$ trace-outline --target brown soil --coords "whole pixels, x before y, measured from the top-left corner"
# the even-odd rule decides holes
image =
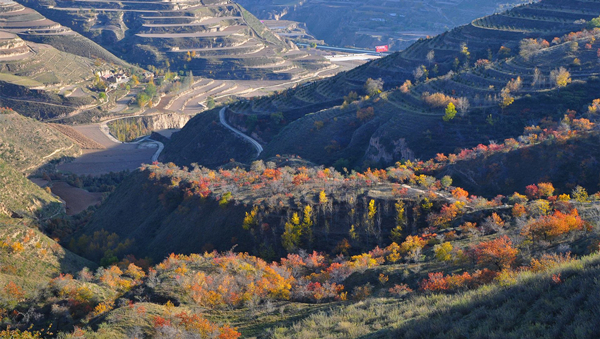
[[[66,202],[66,211],[67,215],[74,215],[82,212],[91,206],[97,205],[102,202],[102,193],[91,193],[85,190],[72,186],[65,182],[53,182],[51,188],[52,192]]]

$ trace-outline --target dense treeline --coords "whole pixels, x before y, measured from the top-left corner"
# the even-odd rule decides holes
[[[152,131],[148,127],[143,118],[132,118],[130,119],[124,119],[116,120],[112,122],[108,123],[109,128],[112,135],[116,137],[119,141],[126,142],[130,142],[135,140],[143,136],[151,135]]]

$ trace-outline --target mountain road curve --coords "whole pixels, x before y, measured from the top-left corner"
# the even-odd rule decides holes
[[[230,125],[227,122],[225,118],[225,112],[228,107],[229,106],[224,106],[219,112],[219,119],[221,124],[236,134],[252,144],[257,151],[257,158],[262,153],[264,149],[263,148],[258,142],[249,136],[234,128]]]

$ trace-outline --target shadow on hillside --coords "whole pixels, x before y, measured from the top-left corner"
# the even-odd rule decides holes
[[[70,161],[64,161],[55,166],[57,170],[63,172],[69,172],[78,175],[97,175],[128,170],[132,171],[137,169],[143,164],[147,164],[151,163],[152,157],[156,151],[156,148],[148,147],[139,147],[139,145],[119,145],[116,147],[98,150],[86,150],[82,156],[75,158]]]
[[[479,290],[455,296],[451,305],[445,308],[442,300],[428,316],[407,322],[396,330],[384,330],[361,338],[579,338],[596,338],[600,331],[600,310],[597,306],[600,301],[600,284],[597,279],[600,274],[597,258],[594,263],[582,269],[577,263],[561,271],[559,284],[551,277],[537,277],[511,287],[497,289],[484,287]]]

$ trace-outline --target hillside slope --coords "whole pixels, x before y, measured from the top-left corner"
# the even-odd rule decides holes
[[[149,257],[156,262],[173,252],[189,254],[213,249],[226,250],[237,244],[231,239],[238,238],[241,250],[251,250],[251,237],[240,234],[240,221],[244,219],[245,208],[219,208],[218,202],[213,200],[200,203],[196,200],[184,199],[182,190],[165,190],[162,185],[156,185],[148,179],[149,172],[138,173],[133,174],[121,184],[113,194],[100,207],[93,216],[91,221],[73,238],[77,239],[85,234],[89,235],[102,230],[117,234],[122,242],[127,239],[134,240],[128,252],[140,258]],[[138,194],[141,186],[144,190],[144,196]],[[237,224],[239,227],[228,227]]]
[[[75,274],[85,267],[93,269],[97,267],[95,263],[76,255],[62,247],[56,242],[37,229],[36,224],[28,220],[16,219],[8,220],[0,215],[0,242],[3,246],[0,250],[0,285],[5,289],[8,284],[12,282],[23,292],[23,300],[36,297],[41,289],[45,288],[51,280],[62,274]],[[8,300],[14,298],[19,299],[17,295],[9,296],[3,295],[0,299],[0,303],[6,306]]]
[[[59,200],[36,185],[27,179],[20,173],[14,169],[0,158],[0,182],[2,185],[2,190],[0,190],[0,216],[9,217],[40,217],[45,218],[59,214],[64,210],[64,206]]]
[[[546,272],[534,274],[525,272],[516,276],[514,281],[487,286],[477,290],[450,295],[436,294],[400,300],[389,298],[378,298],[349,305],[339,306],[325,312],[318,312],[288,327],[273,326],[262,338],[404,338],[454,338],[475,337],[498,338],[570,338],[576,333],[578,338],[593,338],[600,330],[598,323],[593,320],[600,315],[594,305],[598,302],[597,293],[600,289],[596,276],[600,273],[600,256],[596,254],[573,262],[560,265]]]
[[[0,114],[0,158],[22,173],[31,173],[49,163],[67,157],[73,157],[80,154],[80,147],[61,133],[47,125],[30,118],[22,116],[15,112],[8,111],[4,114]]]
[[[600,14],[600,5],[585,2],[586,14],[572,11],[553,1],[521,6],[503,14],[490,16],[430,39],[419,41],[405,51],[375,61],[329,79],[294,88],[277,95],[238,102],[230,106],[226,114],[229,123],[255,137],[264,147],[263,157],[268,158],[280,154],[296,154],[313,162],[352,168],[383,167],[400,160],[428,159],[439,153],[454,152],[459,149],[518,136],[524,127],[546,119],[560,120],[568,110],[584,115],[589,104],[597,97],[599,68],[597,58],[599,30],[587,29],[583,22]],[[200,127],[182,131],[182,135],[202,134],[211,137],[207,126],[194,125]],[[444,121],[445,109],[450,102],[458,109],[458,113]],[[528,19],[547,12],[553,14],[532,26]],[[177,149],[164,157],[175,162],[182,161]],[[568,75],[564,84],[556,82],[558,72]],[[514,20],[514,26],[504,26],[503,20]],[[503,104],[505,94],[509,93],[507,106]],[[194,152],[204,152],[198,144]],[[432,61],[425,61],[431,51]],[[540,38],[536,40],[523,40],[528,37]],[[381,77],[382,81],[367,81]],[[581,21],[571,21],[578,16]]]
[[[481,156],[471,160],[460,161],[446,166],[440,170],[438,176],[449,175],[453,177],[454,183],[475,194],[487,196],[499,194],[508,195],[516,191],[524,192],[528,185],[540,182],[552,182],[559,193],[568,193],[574,188],[579,185],[590,191],[596,190],[600,183],[600,178],[596,174],[600,170],[599,163],[600,136],[596,132],[567,140],[551,140],[512,151],[499,153],[488,156]]]
[[[70,29],[46,18],[38,12],[11,0],[0,1],[0,106],[13,108],[22,114],[39,119],[55,119],[77,114],[96,107],[101,103],[97,95],[92,89],[95,72],[118,68],[133,68],[131,66],[95,43]]]

